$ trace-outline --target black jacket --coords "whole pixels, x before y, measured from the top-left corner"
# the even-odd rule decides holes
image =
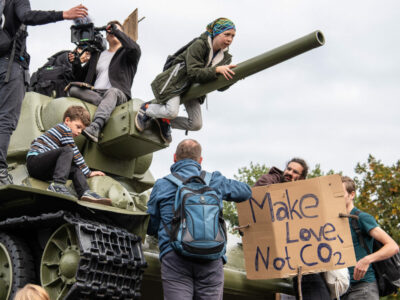
[[[6,0],[4,12],[5,20],[4,30],[8,33],[10,37],[14,37],[16,34],[22,23],[26,25],[40,25],[59,21],[63,20],[63,11],[43,11],[31,10],[30,4],[29,0]],[[26,42],[26,38],[27,34],[25,33],[20,36],[16,43],[16,51],[15,60],[19,62],[23,67],[27,68],[29,65],[30,57],[26,50],[23,46]],[[11,48],[6,55],[8,57],[11,53]],[[21,49],[23,49],[22,54]]]
[[[115,28],[114,34],[123,45],[115,53],[110,63],[109,70],[109,77],[112,87],[118,88],[126,94],[130,100],[131,96],[131,88],[141,54],[140,46],[123,32]],[[80,63],[73,63],[73,70],[74,76],[77,81],[83,81],[92,85],[94,85],[96,78],[96,66],[101,53],[92,53],[90,61],[83,68]]]
[[[272,167],[267,174],[262,175],[257,181],[254,185],[255,186],[267,186],[273,184],[286,182],[286,181],[283,175],[283,171],[275,167]]]

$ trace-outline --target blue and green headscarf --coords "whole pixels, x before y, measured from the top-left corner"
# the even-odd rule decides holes
[[[217,35],[227,30],[233,29],[236,30],[234,23],[230,20],[226,18],[219,18],[207,25],[206,30],[209,35],[213,38]]]

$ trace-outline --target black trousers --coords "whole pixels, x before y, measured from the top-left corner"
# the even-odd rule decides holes
[[[85,191],[89,189],[85,176],[81,170],[77,166],[73,164],[73,148],[66,146],[36,155],[30,155],[27,159],[27,168],[30,176],[42,180],[52,180],[57,183],[66,184],[67,179],[71,179],[79,198],[82,196]]]
[[[7,152],[11,136],[17,125],[21,109],[22,102],[25,94],[25,70],[16,62],[11,62],[11,72],[9,80],[7,83],[5,82],[7,70],[9,62],[8,58],[0,57],[0,169],[4,169],[7,168]]]
[[[303,300],[331,300],[330,296],[329,291],[325,282],[322,276],[322,273],[311,274],[303,275],[301,284]],[[295,290],[296,295],[296,299],[299,299],[298,290],[297,275],[293,279],[293,286]]]

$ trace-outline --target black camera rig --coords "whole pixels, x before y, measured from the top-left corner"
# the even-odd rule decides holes
[[[81,54],[86,51],[93,52],[101,52],[105,50],[107,46],[106,41],[101,32],[106,30],[106,26],[100,27],[94,27],[94,23],[86,23],[88,24],[71,25],[71,42],[75,44],[82,50]]]

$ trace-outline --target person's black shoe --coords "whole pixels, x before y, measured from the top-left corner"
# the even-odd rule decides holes
[[[135,118],[135,125],[138,131],[141,132],[148,127],[149,123],[149,122],[151,119],[150,117],[146,115],[146,111],[148,107],[149,103],[143,103],[138,111],[138,112]]]
[[[70,192],[65,185],[60,183],[52,182],[47,189],[47,191],[51,191],[57,193],[67,196],[74,197],[74,195],[70,193]]]
[[[102,197],[96,193],[90,190],[88,190],[84,192],[85,193],[81,196],[80,200],[94,203],[106,205],[111,206],[112,204],[112,200],[108,198]]]
[[[160,134],[162,139],[167,143],[171,143],[172,141],[172,135],[170,123],[170,120],[166,119],[156,119],[156,123],[157,123],[160,129]]]
[[[100,134],[100,129],[97,124],[92,122],[91,124],[82,131],[82,135],[86,137],[89,140],[95,143],[98,143],[98,139]]]
[[[0,186],[3,185],[13,184],[13,179],[11,175],[11,174],[8,173],[7,169],[0,169]]]

